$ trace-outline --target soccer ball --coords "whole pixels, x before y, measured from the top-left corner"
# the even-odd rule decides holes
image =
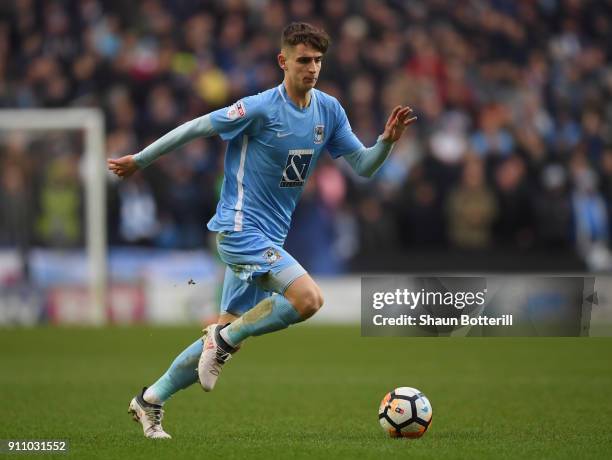
[[[391,437],[398,437],[417,438],[422,436],[431,424],[432,416],[432,407],[429,401],[425,395],[417,389],[409,387],[400,387],[386,394],[381,403],[379,409],[379,421],[383,429],[388,432]]]

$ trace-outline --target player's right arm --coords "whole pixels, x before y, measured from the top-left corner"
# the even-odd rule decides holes
[[[135,155],[127,155],[117,159],[107,159],[108,169],[120,177],[128,177],[138,170],[146,167],[163,155],[177,148],[198,137],[208,137],[218,134],[225,140],[230,140],[244,132],[250,132],[257,128],[257,122],[261,117],[263,108],[260,102],[260,95],[245,98],[228,107],[220,109],[211,113],[185,123],[169,132]]]
[[[138,153],[133,155],[127,155],[117,159],[107,159],[108,169],[120,177],[128,177],[138,170],[144,168],[156,160],[161,156],[177,148],[198,137],[209,137],[217,134],[213,127],[211,120],[211,115],[208,114],[183,124],[169,132]]]

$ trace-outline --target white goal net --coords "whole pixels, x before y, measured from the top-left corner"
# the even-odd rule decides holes
[[[102,110],[90,108],[63,108],[61,109],[34,109],[0,110],[0,136],[8,137],[16,133],[28,137],[37,136],[42,139],[38,145],[52,149],[61,150],[62,146],[54,146],[53,142],[58,142],[58,133],[79,132],[80,145],[81,152],[75,152],[79,157],[81,187],[84,193],[82,206],[84,226],[82,239],[85,248],[87,273],[87,293],[88,303],[84,309],[83,323],[103,324],[106,320],[107,259],[106,254],[106,177],[105,154],[104,119]],[[40,162],[38,168],[44,167],[41,159],[37,157],[37,151],[29,162]],[[4,179],[7,184],[11,183],[10,171],[5,170]],[[1,222],[0,226],[7,226],[9,222]],[[45,221],[39,224],[44,227]],[[11,205],[5,202],[6,207]]]

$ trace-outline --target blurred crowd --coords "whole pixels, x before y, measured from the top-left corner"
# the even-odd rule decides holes
[[[306,21],[322,27],[332,36],[332,47],[325,58],[318,88],[337,97],[345,107],[355,133],[367,145],[373,145],[393,105],[410,104],[419,118],[372,181],[358,179],[342,160],[323,159],[306,187],[288,243],[310,269],[321,272],[340,271],[355,254],[430,247],[481,250],[490,248],[576,250],[594,270],[612,267],[609,246],[612,217],[612,0],[348,0],[320,1],[230,0],[226,1],[164,0],[121,1],[117,0],[16,0],[0,4],[0,106],[21,108],[80,106],[103,108],[106,119],[108,156],[134,153],[179,124],[279,83],[283,76],[276,63],[281,29],[291,21]],[[200,139],[165,157],[129,181],[109,180],[109,235],[112,244],[139,244],[188,249],[208,244],[203,225],[214,211],[222,171],[223,143],[218,139]],[[0,244],[13,238],[6,216],[31,221],[32,241],[50,245],[76,244],[82,237],[82,207],[77,165],[79,139],[65,140],[44,160],[32,160],[37,144],[15,134],[2,134],[0,156]],[[29,218],[7,203],[32,202]],[[34,167],[43,165],[35,188],[28,187]],[[54,206],[65,210],[61,213],[43,210]]]

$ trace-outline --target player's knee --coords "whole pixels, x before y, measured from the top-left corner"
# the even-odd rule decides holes
[[[299,299],[297,303],[296,307],[303,319],[306,319],[316,314],[323,304],[323,299],[322,294],[318,287],[315,287],[305,292]]]

